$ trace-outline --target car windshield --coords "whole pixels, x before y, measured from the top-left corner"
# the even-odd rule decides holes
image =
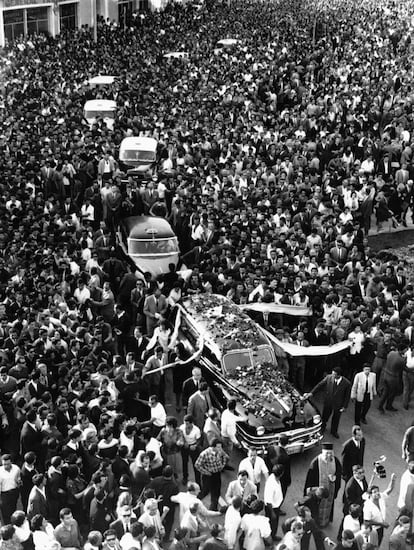
[[[174,253],[178,252],[178,243],[176,238],[172,238],[168,239],[163,239],[143,241],[130,239],[128,245],[128,253],[134,255],[157,254]]]
[[[231,374],[235,372],[237,367],[239,367],[243,370],[248,367],[255,366],[261,363],[272,363],[274,360],[270,346],[262,346],[258,348],[235,351],[226,354],[223,358],[223,363],[226,373]]]
[[[88,119],[96,118],[100,117],[105,118],[115,118],[115,116],[114,111],[110,110],[111,111],[95,111],[89,110],[85,112],[85,118]]]
[[[151,162],[155,161],[155,152],[151,151],[146,151],[140,150],[134,149],[136,150],[127,150],[123,151],[122,156],[123,160],[126,161],[146,161]]]

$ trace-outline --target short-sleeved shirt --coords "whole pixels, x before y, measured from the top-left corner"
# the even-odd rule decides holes
[[[244,546],[245,550],[264,550],[265,546],[264,540],[271,536],[270,520],[266,517],[253,514],[247,514],[242,518],[241,527],[245,534]]]

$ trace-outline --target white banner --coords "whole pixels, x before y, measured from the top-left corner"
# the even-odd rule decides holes
[[[303,306],[298,306],[287,304],[265,303],[262,302],[258,303],[254,303],[239,305],[240,309],[253,311],[260,312],[266,314],[274,313],[290,315],[295,316],[312,316],[312,308]]]
[[[295,344],[282,342],[268,331],[262,329],[270,340],[280,347],[284,352],[293,357],[314,357],[331,355],[345,350],[351,346],[351,341],[347,340],[336,344],[320,346],[299,346]]]

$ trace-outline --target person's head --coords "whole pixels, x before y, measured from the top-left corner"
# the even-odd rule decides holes
[[[283,475],[284,471],[284,466],[281,464],[277,464],[273,466],[272,470],[272,474],[278,479]]]
[[[227,407],[229,411],[234,412],[236,408],[237,402],[235,399],[230,399],[227,403]]]
[[[198,367],[194,367],[192,370],[192,376],[194,379],[195,380],[199,382],[202,378],[202,372],[200,368]]]
[[[71,510],[68,508],[64,508],[60,510],[59,517],[61,521],[64,525],[69,525],[71,524],[73,520],[73,516]]]
[[[111,548],[115,548],[117,539],[116,532],[114,529],[109,529],[105,531],[103,535],[105,544],[109,547]]]
[[[21,527],[24,523],[26,520],[26,515],[23,511],[19,510],[17,510],[11,515],[10,522],[11,524],[16,526],[17,527]]]
[[[36,454],[32,451],[28,451],[30,452],[25,453],[24,458],[25,463],[31,466],[35,464],[36,460]]]
[[[361,441],[363,437],[363,433],[361,427],[358,425],[354,425],[352,429],[352,434],[353,438],[357,441]]]
[[[286,446],[289,442],[289,437],[287,435],[283,434],[282,434],[279,439],[279,445],[282,447],[286,447]]]
[[[151,395],[149,398],[149,404],[151,408],[153,408],[157,406],[159,401],[157,395]]]
[[[341,539],[342,545],[346,548],[350,548],[352,547],[355,540],[355,536],[353,532],[351,530],[347,529],[342,532],[342,541]]]
[[[174,530],[174,539],[178,541],[184,540],[186,537],[188,533],[188,529],[184,527],[180,527]]]
[[[1,527],[0,528],[0,539],[3,541],[7,541],[12,539],[15,533],[15,528],[12,524],[8,524]]]
[[[408,516],[404,515],[403,515],[398,518],[398,527],[400,531],[400,532],[407,533],[409,532],[410,528],[410,519]]]
[[[414,475],[414,460],[410,460],[408,463],[408,471],[409,469],[410,473],[413,473]]]
[[[173,416],[167,416],[166,421],[166,427],[172,429],[176,429],[178,425],[178,423],[177,419]]]
[[[353,519],[356,519],[360,517],[361,513],[361,506],[357,504],[351,504],[349,507],[349,513]]]
[[[335,380],[338,380],[342,375],[342,371],[340,367],[334,367],[332,370],[332,374]]]
[[[125,522],[129,522],[131,518],[132,512],[130,505],[126,504],[120,507],[119,514],[120,518]]]
[[[240,470],[238,473],[238,480],[241,486],[243,487],[247,484],[248,478],[248,474],[246,470]]]
[[[208,394],[209,390],[209,388],[207,382],[201,382],[199,386],[199,391],[203,394]]]
[[[374,485],[372,485],[372,486],[368,488],[367,492],[371,500],[378,501],[380,497],[380,491],[378,486]]]
[[[256,499],[258,500],[254,500],[250,505],[250,509],[253,514],[258,515],[263,511],[264,507],[264,503],[262,500]]]
[[[156,529],[154,525],[151,525],[147,527],[144,527],[144,534],[147,539],[151,540],[155,537],[156,533]]]
[[[222,441],[219,439],[218,438],[214,438],[212,441],[210,446],[217,451],[217,452],[222,450]]]
[[[296,520],[292,522],[291,527],[291,531],[294,536],[296,539],[300,539],[303,535],[304,531],[304,526],[302,521]]]
[[[231,504],[235,510],[240,510],[242,505],[242,499],[240,496],[236,496],[232,498]]]
[[[9,454],[5,454],[1,456],[2,460],[2,465],[5,469],[7,471],[11,471],[12,467],[11,455]]]
[[[331,443],[323,443],[322,446],[322,456],[324,460],[328,461],[332,461],[334,457],[333,446],[333,444]]]
[[[150,515],[153,516],[157,514],[158,510],[158,503],[156,499],[154,498],[148,498],[145,502],[144,507],[145,511]]]
[[[162,473],[163,477],[168,479],[172,479],[174,474],[174,470],[173,469],[170,465],[167,465],[163,468]]]
[[[365,474],[364,469],[362,466],[358,465],[354,465],[352,468],[353,475],[354,477],[357,481],[361,481],[365,478]]]
[[[198,496],[201,490],[199,484],[191,481],[187,483],[187,491],[193,495]]]
[[[215,538],[219,537],[220,533],[222,532],[223,528],[222,526],[216,523],[211,526],[210,533],[213,538]]]
[[[102,545],[103,539],[102,535],[99,531],[93,530],[95,531],[90,531],[87,537],[87,540],[90,545],[98,548]]]
[[[303,505],[298,508],[298,515],[305,523],[305,521],[309,521],[312,517],[310,508],[306,506]]]
[[[37,515],[34,515],[30,522],[31,531],[33,532],[35,531],[42,530],[43,527],[46,522],[45,518],[40,514],[35,514]]]

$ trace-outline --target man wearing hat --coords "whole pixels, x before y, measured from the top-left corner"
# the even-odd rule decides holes
[[[312,460],[307,475],[305,483],[305,495],[308,488],[323,487],[328,491],[327,497],[321,499],[319,507],[319,517],[315,519],[320,527],[325,527],[333,520],[334,506],[334,501],[339,491],[341,483],[341,477],[342,469],[339,460],[334,456],[332,443],[322,443],[322,452]]]

